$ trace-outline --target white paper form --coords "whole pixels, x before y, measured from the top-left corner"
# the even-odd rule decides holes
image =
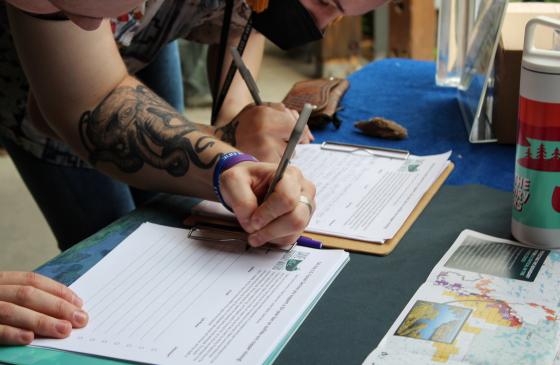
[[[147,363],[162,364],[258,364],[272,361],[308,312],[350,257],[346,252],[338,250],[315,250],[297,247],[288,253],[261,249],[245,251],[237,245],[197,242],[187,238],[187,230],[145,223],[70,287],[84,299],[91,320],[86,328],[73,331],[69,338],[62,340],[35,340],[32,345]]]
[[[314,182],[317,187],[317,208],[306,231],[311,232],[380,243],[393,237],[417,205],[422,197],[441,174],[449,162],[450,152],[426,157],[410,156],[406,161],[372,156],[364,152],[348,153],[321,149],[321,145],[299,145],[291,162],[302,170],[306,178]]]

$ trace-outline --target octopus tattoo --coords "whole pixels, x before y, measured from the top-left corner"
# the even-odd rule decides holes
[[[81,117],[79,127],[81,140],[89,154],[89,160],[94,165],[99,162],[115,163],[125,173],[134,173],[141,169],[145,163],[155,168],[165,170],[171,175],[176,177],[185,176],[192,162],[196,167],[203,169],[211,169],[222,154],[217,154],[208,162],[204,162],[198,154],[214,146],[216,140],[210,136],[202,136],[193,142],[187,136],[197,130],[196,126],[183,117],[146,87],[141,85],[136,87],[121,87],[116,89],[103,100],[94,110],[84,112]]]
[[[221,135],[220,140],[225,142],[235,147],[237,144],[236,135],[237,129],[240,123],[239,120],[233,120],[233,121],[220,128],[217,128],[215,134],[217,135],[221,133]]]

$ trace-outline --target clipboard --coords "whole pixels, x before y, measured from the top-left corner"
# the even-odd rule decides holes
[[[417,205],[397,232],[391,239],[387,240],[383,243],[374,243],[366,241],[337,237],[318,233],[305,232],[305,236],[317,240],[322,241],[324,248],[342,249],[355,252],[385,256],[389,255],[396,247],[404,236],[444,183],[454,168],[454,164],[450,160],[448,165],[419,201]],[[406,150],[368,146],[327,141],[321,144],[321,149],[346,153],[352,153],[360,151],[366,152],[372,156],[405,160],[410,156],[410,152]],[[183,223],[192,229],[196,229],[197,225],[206,224],[222,225],[226,227],[236,227],[236,222],[232,220],[226,220],[215,217],[203,215],[189,215]]]
[[[400,241],[444,183],[454,168],[454,164],[450,161],[448,165],[420,200],[417,205],[395,235],[390,239],[381,244],[353,239],[349,239],[314,233],[306,232],[305,235],[313,239],[319,240],[323,242],[324,247],[331,248],[345,249],[350,251],[385,256],[391,253],[396,247]],[[350,153],[361,151],[365,152],[373,156],[380,157],[407,160],[411,153],[407,150],[368,146],[364,145],[343,143],[330,141],[326,141],[321,144],[321,150],[336,151]]]
[[[430,188],[420,200],[415,208],[401,227],[393,237],[382,244],[350,239],[305,232],[305,235],[313,239],[321,240],[324,247],[342,249],[350,251],[377,255],[382,256],[387,256],[394,250],[400,241],[411,227],[434,196],[444,183],[454,168],[454,164],[450,161],[449,164]]]

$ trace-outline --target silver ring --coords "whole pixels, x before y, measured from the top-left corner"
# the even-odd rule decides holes
[[[313,214],[313,206],[310,200],[310,199],[303,195],[300,195],[298,202],[303,204],[307,206],[309,210],[310,216]]]

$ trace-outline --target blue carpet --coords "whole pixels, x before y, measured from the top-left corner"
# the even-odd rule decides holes
[[[349,77],[350,87],[340,104],[344,109],[338,113],[343,125],[337,132],[332,125],[320,131],[314,131],[317,143],[329,140],[406,149],[417,155],[435,154],[450,150],[454,151],[451,158],[456,167],[446,183],[454,185],[481,184],[510,192],[513,187],[515,146],[492,144],[470,144],[455,96],[456,90],[435,87],[435,63],[400,59],[388,59],[369,64]],[[366,136],[352,126],[355,121],[368,119],[375,116],[379,116],[394,120],[408,129],[409,138],[402,141],[390,141]]]

